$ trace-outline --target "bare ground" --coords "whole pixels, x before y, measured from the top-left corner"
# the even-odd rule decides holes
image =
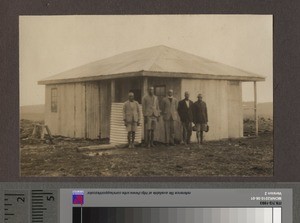
[[[119,148],[95,152],[80,152],[77,148],[81,146],[96,145],[103,142],[96,140],[73,139],[61,137],[56,137],[52,145],[44,141],[27,138],[32,131],[32,121],[21,120],[21,175],[24,176],[273,176],[273,140],[272,125],[266,124],[267,128],[261,131],[259,137],[253,137],[238,139],[207,142],[199,148],[196,144],[191,144],[189,148],[181,144],[170,148],[160,144],[156,148],[150,149],[139,147],[135,149]],[[248,121],[244,123],[252,126],[254,122]],[[269,120],[259,121],[264,124]],[[253,128],[246,127],[246,132]]]

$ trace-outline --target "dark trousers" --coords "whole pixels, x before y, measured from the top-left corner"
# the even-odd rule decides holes
[[[186,143],[190,143],[190,139],[192,134],[192,122],[186,121],[184,122],[182,122],[183,130],[183,141]]]
[[[165,137],[167,145],[169,143],[174,144],[175,133],[174,124],[175,121],[174,121],[171,116],[171,118],[169,120],[165,120],[164,122],[165,126]]]

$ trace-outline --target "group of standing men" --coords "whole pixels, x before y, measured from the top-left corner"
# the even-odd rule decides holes
[[[189,99],[190,95],[186,90],[183,100],[179,101],[173,96],[173,90],[168,90],[167,97],[163,98],[160,107],[157,96],[155,96],[153,87],[150,87],[148,91],[148,95],[144,96],[142,100],[142,112],[144,117],[145,129],[145,138],[147,147],[154,147],[154,133],[157,128],[157,123],[162,115],[164,121],[166,145],[175,145],[175,123],[179,117],[183,127],[183,141],[186,145],[190,143],[192,132],[192,123],[196,124],[195,125],[198,145],[203,143],[203,133],[207,128],[207,124],[208,120],[206,103],[202,99],[202,94],[197,95],[198,100],[194,103]],[[134,95],[131,91],[128,95],[128,101],[125,102],[123,108],[123,118],[128,134],[127,136],[129,148],[134,148],[134,144],[136,128],[140,125],[140,120],[141,114],[138,102],[134,101]]]

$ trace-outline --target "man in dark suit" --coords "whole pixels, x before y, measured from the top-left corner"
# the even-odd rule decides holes
[[[202,99],[202,95],[200,94],[198,94],[197,98],[199,99],[194,103],[193,110],[193,121],[195,124],[196,125],[197,137],[198,145],[203,144],[203,131],[206,131],[207,127],[208,117],[207,112],[207,108],[206,104]]]
[[[188,91],[187,90],[184,94],[184,99],[180,101],[179,100],[178,108],[178,112],[183,128],[183,140],[185,145],[189,144],[192,133],[192,129],[193,113],[193,103],[189,98],[190,95]]]
[[[175,132],[174,125],[178,115],[177,111],[178,107],[178,103],[177,99],[173,97],[173,90],[170,89],[168,92],[168,96],[163,99],[162,104],[162,109],[161,107],[164,122],[165,126],[165,133],[166,145],[170,145],[174,146],[176,144],[174,143],[175,137]]]

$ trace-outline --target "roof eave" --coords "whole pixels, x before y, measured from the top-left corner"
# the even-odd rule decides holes
[[[219,75],[206,74],[190,73],[183,73],[169,72],[147,71],[139,71],[135,72],[104,75],[93,76],[87,77],[73,78],[46,80],[37,81],[39,85],[46,85],[55,84],[72,83],[85,82],[94,81],[114,79],[120,78],[131,77],[145,76],[154,77],[164,77],[177,78],[196,79],[200,79],[221,80],[225,80],[246,81],[244,82],[251,81],[265,81],[265,77],[253,76],[241,76]]]
[[[60,79],[46,80],[42,80],[38,81],[38,84],[41,85],[57,84],[70,83],[86,82],[93,81],[105,80],[121,78],[128,77],[133,77],[142,76],[142,71],[138,71],[136,72],[124,73],[105,75],[99,75],[86,77],[72,78]]]
[[[143,76],[164,77],[177,78],[196,79],[201,79],[220,80],[227,80],[246,81],[244,82],[251,81],[265,81],[265,77],[257,76],[241,76],[221,75],[204,74],[194,73],[184,73],[168,72],[148,71],[143,71]]]

